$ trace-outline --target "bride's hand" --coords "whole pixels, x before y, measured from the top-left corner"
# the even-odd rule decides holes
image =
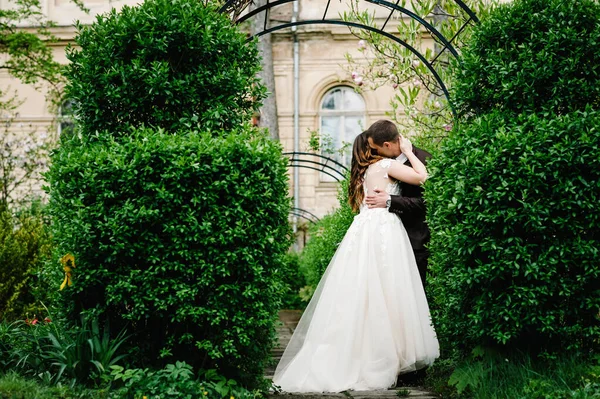
[[[409,139],[405,138],[404,136],[400,135],[400,148],[403,154],[411,153],[412,151],[412,144]]]

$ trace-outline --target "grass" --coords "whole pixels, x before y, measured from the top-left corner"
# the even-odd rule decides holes
[[[58,387],[52,387],[46,386],[34,380],[23,378],[12,371],[4,375],[0,375],[0,398],[5,399],[84,399],[104,399],[108,397],[105,391],[99,390],[90,390],[74,389],[66,386]]]
[[[425,383],[428,388],[439,394],[442,398],[501,399],[600,399],[600,359],[585,359],[581,356],[563,355],[552,360],[540,360],[522,354],[508,358],[495,355],[489,355],[456,363],[446,359],[439,362],[430,369]]]

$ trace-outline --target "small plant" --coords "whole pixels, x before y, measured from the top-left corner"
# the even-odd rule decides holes
[[[400,389],[396,391],[396,396],[401,397],[406,397],[410,396],[410,390],[406,389]]]
[[[42,356],[47,363],[51,364],[56,371],[55,382],[60,381],[64,374],[67,378],[80,383],[94,383],[107,382],[110,368],[126,357],[120,353],[120,349],[127,339],[125,330],[121,331],[116,337],[111,339],[108,326],[100,330],[98,320],[82,316],[80,326],[72,331],[62,331],[55,326],[41,339],[40,346]]]
[[[114,338],[110,337],[108,328],[101,329],[97,320],[85,317],[81,317],[81,325],[67,328],[63,323],[55,322],[49,317],[42,318],[34,316],[24,321],[0,322],[0,371],[17,370],[24,375],[38,377],[47,384],[76,383],[96,386],[109,380],[110,367],[115,365],[126,356],[119,352],[127,338],[123,331]]]
[[[125,369],[120,366],[111,366],[113,382],[122,387],[110,393],[112,398],[135,397],[135,398],[160,396],[160,398],[177,399],[187,399],[191,397],[200,397],[208,399],[220,399],[224,398],[243,399],[253,399],[256,395],[252,392],[246,390],[238,385],[235,381],[226,379],[214,370],[210,370],[199,373],[198,379],[195,377],[192,367],[184,362],[177,362],[173,364],[168,364],[163,370],[139,369]]]

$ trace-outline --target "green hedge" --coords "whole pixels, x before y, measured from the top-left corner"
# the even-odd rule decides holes
[[[264,365],[269,358],[274,331],[273,325],[280,302],[281,288],[277,271],[290,244],[288,186],[286,164],[279,144],[272,141],[263,133],[249,128],[214,137],[213,133],[181,132],[177,135],[145,128],[130,131],[118,138],[108,138],[85,144],[75,138],[65,142],[52,156],[52,167],[48,175],[51,212],[54,218],[54,233],[60,253],[74,253],[76,261],[72,287],[65,290],[64,304],[74,319],[83,308],[111,321],[111,332],[126,326],[136,337],[129,341],[140,347],[140,360],[154,362],[162,356],[164,361],[179,360],[204,368],[215,367],[224,375],[252,387],[261,379]]]
[[[87,26],[77,25],[79,33],[75,40],[77,48],[72,48],[66,53],[70,63],[67,67],[68,82],[65,94],[74,101],[78,125],[86,135],[105,131],[112,135],[129,132],[123,126],[152,126],[174,131],[180,128],[198,126],[204,131],[211,129],[229,129],[249,120],[265,95],[265,90],[258,80],[257,73],[260,69],[259,56],[256,46],[247,43],[246,35],[231,23],[227,15],[218,12],[214,6],[207,6],[201,1],[179,0],[148,0],[136,7],[125,6],[119,11],[113,10],[107,14],[98,16],[94,24]]]
[[[472,40],[462,50],[460,61],[456,63],[453,99],[461,113],[483,114],[496,110],[515,112],[539,112],[543,109],[561,113],[585,109],[589,104],[596,108],[600,105],[600,3],[595,0],[516,0],[499,6],[474,29]]]
[[[596,209],[600,200],[600,111],[587,110],[560,116],[512,115],[508,116],[498,113],[476,118],[448,138],[441,153],[428,164],[431,174],[425,193],[429,209],[428,218],[431,231],[431,288],[436,304],[434,318],[439,336],[464,348],[485,344],[506,344],[514,347],[559,348],[598,347],[600,336],[598,313],[600,306],[600,216]]]
[[[566,349],[597,348],[600,337],[598,310],[600,306],[600,252],[600,218],[595,210],[600,196],[600,114],[598,110],[600,89],[600,3],[593,0],[515,0],[496,9],[474,29],[472,38],[463,49],[462,63],[457,66],[452,96],[462,114],[440,151],[428,165],[432,172],[425,192],[432,238],[430,243],[432,276],[430,288],[434,300],[433,311],[438,335],[444,342],[443,348],[461,348],[463,355],[478,345],[502,345],[506,348],[551,352]]]

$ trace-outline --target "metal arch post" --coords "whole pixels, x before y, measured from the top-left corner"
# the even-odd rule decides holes
[[[454,40],[464,29],[472,20],[470,17],[461,27],[454,36],[449,40],[451,44]],[[441,54],[445,51],[447,47],[444,46],[437,54],[431,62],[432,66]],[[457,59],[461,62],[462,62],[458,56]]]
[[[425,27],[428,31],[439,39],[451,52],[455,57],[458,57],[458,53],[441,33],[434,27],[422,17],[407,9],[399,6],[396,4],[391,3],[385,0],[364,0],[367,2],[379,5],[397,10],[415,20]]]
[[[324,12],[322,20],[325,20],[330,4],[331,0],[327,0],[327,5]]]
[[[480,22],[476,15],[463,1],[459,0],[454,0],[455,3],[464,10],[475,23],[479,23]]]
[[[329,24],[356,27],[355,28],[368,30],[382,35],[398,43],[413,53],[430,71],[440,86],[447,100],[452,112],[455,117],[457,116],[456,111],[451,101],[449,93],[446,87],[438,73],[423,55],[407,43],[391,34],[386,32],[381,31],[373,27],[356,23],[336,20],[309,20],[305,21],[298,21],[294,23],[286,23],[266,30],[257,34],[256,36],[260,36],[279,30],[289,28],[293,26],[316,24]]]

